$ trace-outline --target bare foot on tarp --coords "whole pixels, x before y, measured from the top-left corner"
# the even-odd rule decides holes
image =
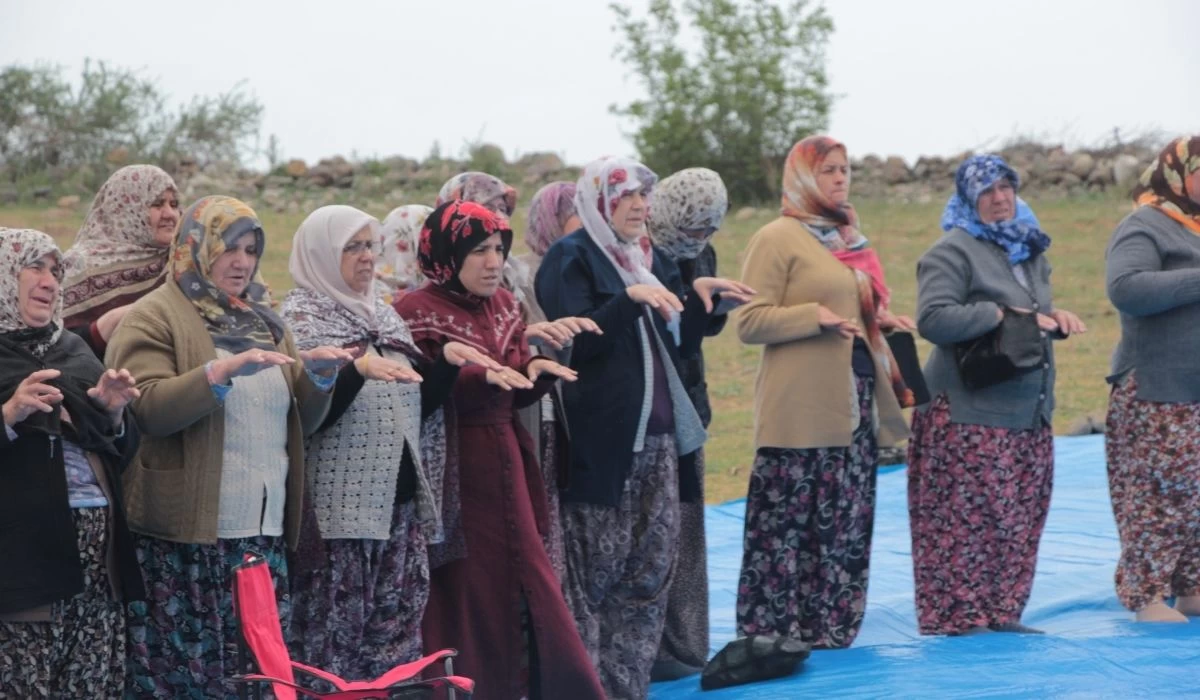
[[[1200,595],[1195,595],[1191,596],[1177,596],[1174,607],[1175,610],[1184,615],[1190,617],[1200,616]]]
[[[1139,622],[1163,622],[1184,623],[1188,622],[1188,619],[1183,613],[1168,606],[1161,601],[1150,604],[1144,607],[1136,613],[1136,620]]]

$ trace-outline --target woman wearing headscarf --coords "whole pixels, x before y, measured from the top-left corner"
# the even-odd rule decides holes
[[[1055,371],[1051,336],[1084,332],[1084,326],[1073,313],[1054,307],[1046,252],[1050,242],[1028,205],[1017,195],[1019,176],[998,155],[981,155],[966,159],[957,170],[956,185],[941,219],[944,234],[918,261],[918,327],[921,335],[935,345],[923,370],[933,400],[915,412],[908,459],[909,504],[918,623],[921,634],[958,634],[977,631],[1037,633],[1019,622],[1032,587],[1039,542],[1050,502],[1053,472],[1052,412]],[[1038,330],[1031,341],[1037,366],[986,386],[965,380],[955,356],[959,345],[984,337],[1013,315],[1036,314]]]
[[[535,289],[548,318],[575,316],[592,319],[603,333],[577,336],[569,362],[581,380],[564,388],[563,399],[570,432],[570,481],[562,496],[567,556],[567,592],[578,626],[610,698],[646,698],[651,671],[662,637],[679,536],[679,501],[697,499],[700,489],[694,469],[679,469],[679,461],[700,449],[707,435],[678,375],[679,362],[697,353],[717,292],[731,301],[745,300],[750,291],[740,283],[700,276],[686,289],[675,264],[653,250],[645,226],[656,175],[642,164],[626,158],[606,158],[588,164],[577,183],[576,208],[584,227],[551,245],[538,272]]]
[[[1200,507],[1200,466],[1195,458],[1200,437],[1200,335],[1200,135],[1175,139],[1165,147],[1142,176],[1134,192],[1135,209],[1117,227],[1107,249],[1107,294],[1120,313],[1121,337],[1113,357],[1106,443],[1110,494],[1121,543],[1121,554],[1115,575],[1118,599],[1142,621],[1186,621],[1187,616],[1200,616],[1200,539],[1195,526]],[[1174,610],[1164,602],[1174,596]]]
[[[424,205],[405,205],[393,209],[382,222],[383,245],[376,267],[377,278],[383,282],[387,300],[391,303],[403,293],[418,287],[426,280],[420,271],[417,255],[417,247],[420,231],[432,208]]]
[[[654,680],[666,680],[700,672],[707,661],[709,651],[708,600],[706,544],[704,529],[704,448],[694,452],[694,469],[699,490],[694,499],[680,502],[680,541],[675,573],[668,600],[666,625],[654,670]],[[728,210],[728,193],[718,173],[705,168],[689,168],[667,177],[656,186],[648,224],[649,234],[654,246],[679,267],[683,284],[688,287],[696,278],[717,276],[717,255],[710,242]],[[703,354],[699,350],[692,357],[681,359],[680,378],[705,428],[710,424],[712,415],[705,379]],[[726,322],[725,309],[719,309],[710,319],[704,335],[710,337],[720,333]],[[679,468],[687,468],[682,459]]]
[[[129,371],[106,370],[81,338],[62,331],[61,253],[51,237],[35,230],[0,228],[0,400],[4,424],[0,442],[0,546],[5,562],[0,579],[0,687],[14,697],[120,697],[124,691],[126,644],[123,602],[145,595],[122,507],[119,476],[138,448],[137,429],[125,406],[138,393]]]
[[[533,269],[522,259],[511,255],[506,259],[503,274],[503,287],[515,296],[520,308],[525,326],[525,337],[531,344],[531,352],[537,352],[543,347],[549,352],[559,352],[570,346],[572,336],[581,332],[596,332],[596,325],[585,319],[564,318],[552,323],[546,319],[533,292]],[[519,413],[523,425],[534,441],[534,453],[539,460],[546,485],[549,512],[557,514],[559,505],[558,490],[567,478],[560,473],[565,469],[558,446],[565,441],[561,423],[554,420],[553,393],[548,393],[538,403],[522,408]],[[476,172],[467,172],[454,177],[444,185],[437,200],[438,204],[457,200],[477,202],[492,212],[511,220],[515,212],[517,192],[494,176]],[[565,572],[565,558],[562,545],[561,524],[556,516],[545,534],[545,544],[554,570],[561,580]]]
[[[575,185],[571,182],[553,182],[539,189],[530,202],[525,239],[529,252],[516,258],[530,270],[521,293],[523,298],[533,302],[523,304],[522,308],[527,325],[542,325],[547,321],[536,301],[533,279],[546,251],[553,242],[579,228],[580,223],[574,208]],[[549,512],[556,515],[560,512],[559,490],[566,486],[566,433],[561,404],[555,392],[548,392],[539,403],[520,411],[523,424],[534,440],[547,495]],[[544,538],[547,554],[560,581],[565,577],[565,556],[561,519],[557,516],[550,518]]]
[[[97,193],[73,245],[65,254],[64,319],[67,328],[85,339],[98,357],[103,358],[107,342],[118,323],[134,302],[164,282],[168,254],[180,220],[179,189],[166,172],[153,165],[129,165],[114,172]]]
[[[296,658],[346,678],[374,679],[401,662],[416,661],[422,654],[420,626],[430,586],[426,542],[441,539],[440,505],[429,481],[440,473],[437,455],[445,446],[422,436],[422,422],[446,402],[460,365],[470,360],[499,368],[475,350],[454,341],[446,344],[435,362],[424,361],[405,322],[375,291],[375,259],[380,247],[379,222],[366,213],[342,204],[321,207],[306,218],[294,236],[289,268],[296,285],[286,296],[281,312],[301,351],[328,345],[349,350],[357,359],[340,369],[328,415],[306,445],[306,489],[324,545],[303,550],[297,554],[299,572],[291,580],[293,616],[289,642]]]
[[[533,282],[543,257],[554,242],[580,228],[582,223],[575,209],[574,199],[576,190],[575,182],[559,181],[547,184],[537,191],[530,201],[526,232],[524,239],[529,252],[516,257],[530,269],[526,287],[522,292],[525,299],[534,299],[535,303],[528,305],[527,324],[547,320],[536,302],[536,294]]]
[[[912,403],[912,392],[905,386],[882,333],[892,327],[911,327],[911,321],[888,311],[890,295],[879,258],[859,228],[857,214],[849,202],[850,168],[845,145],[827,136],[811,136],[793,145],[783,169],[781,216],[758,231],[747,246],[742,280],[759,291],[755,299],[737,312],[737,331],[742,342],[764,346],[755,391],[756,454],[748,490],[743,559],[737,601],[738,634],[789,637],[821,649],[848,648],[860,629],[865,607],[874,512],[878,443],[903,439],[908,433],[901,407]]]
[[[437,553],[423,628],[426,650],[457,647],[456,671],[477,681],[477,698],[559,697],[604,698],[540,539],[552,514],[547,512],[545,490],[529,437],[517,418],[517,409],[537,402],[558,378],[574,381],[575,373],[548,358],[530,355],[519,306],[502,284],[501,272],[513,238],[507,220],[472,202],[451,201],[438,207],[428,218],[419,243],[419,263],[430,283],[401,297],[397,306],[427,361],[436,358],[448,342],[457,341],[474,348],[504,366],[498,370],[477,366],[464,367],[445,407],[447,450],[442,509],[446,543]]]
[[[193,697],[229,695],[223,680],[236,671],[237,634],[231,598],[230,573],[248,551],[264,555],[273,573],[284,629],[289,621],[287,550],[298,547],[304,486],[304,437],[318,427],[329,406],[329,393],[339,364],[351,357],[349,351],[325,347],[298,353],[290,333],[273,310],[258,268],[266,237],[258,217],[249,206],[231,197],[211,196],[197,201],[186,213],[172,250],[167,283],[141,299],[122,321],[107,350],[108,366],[127,367],[137,378],[140,395],[132,404],[144,437],[140,451],[123,479],[131,529],[135,534],[138,558],[149,593],[147,602],[130,605],[129,693],[136,696]]]

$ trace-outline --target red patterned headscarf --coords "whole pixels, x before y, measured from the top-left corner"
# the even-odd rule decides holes
[[[513,233],[507,219],[497,215],[480,204],[467,201],[450,201],[439,206],[429,215],[421,231],[418,249],[418,260],[423,274],[433,283],[459,293],[466,291],[458,280],[458,272],[467,255],[476,247],[495,234],[500,234],[506,259],[511,248]]]

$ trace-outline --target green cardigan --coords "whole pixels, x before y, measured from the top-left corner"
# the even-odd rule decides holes
[[[216,351],[202,318],[175,283],[168,283],[146,295],[134,305],[110,340],[106,354],[106,366],[130,370],[142,395],[131,404],[142,434],[141,450],[124,474],[123,485],[130,530],[141,534],[181,543],[214,544],[217,540],[218,509],[224,446],[225,414],[205,375],[204,364],[216,358]],[[284,368],[293,402],[288,414],[289,470],[286,483],[285,534],[289,548],[295,549],[299,538],[304,482],[304,437],[316,430],[328,410],[331,395],[316,389],[299,361]],[[289,331],[277,348],[280,353],[298,357],[293,338]]]

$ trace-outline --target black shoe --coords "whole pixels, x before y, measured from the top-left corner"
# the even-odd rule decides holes
[[[701,677],[701,689],[709,690],[789,676],[810,655],[810,646],[804,642],[786,637],[774,637],[762,635],[754,635],[734,640],[726,645],[705,667]]]
[[[1045,634],[1044,631],[1024,625],[1019,622],[1007,622],[1009,623],[993,624],[988,627],[995,632],[1007,633],[1026,634],[1031,634],[1038,635]]]
[[[677,680],[689,676],[698,674],[703,671],[703,667],[693,666],[684,663],[676,659],[661,659],[655,661],[651,673],[651,681],[655,682]]]

